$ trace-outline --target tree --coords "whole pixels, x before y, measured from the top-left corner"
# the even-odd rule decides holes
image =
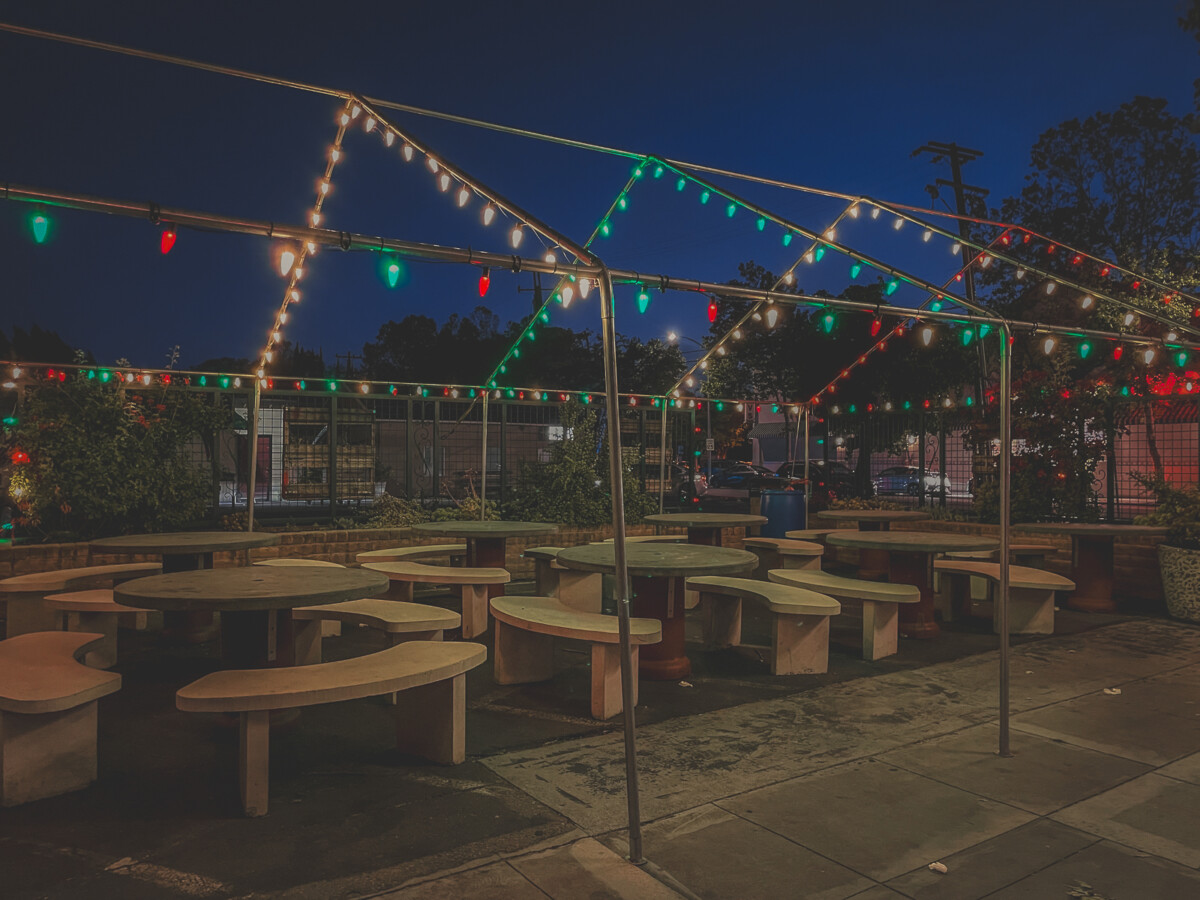
[[[11,343],[0,332],[0,356],[18,361],[38,362],[68,364],[81,360],[86,363],[95,361],[90,351],[81,351],[81,356],[77,357],[77,351],[68,344],[56,331],[44,330],[34,323],[28,332],[14,325]]]
[[[1191,0],[1184,13],[1179,20],[1179,25],[1200,43],[1200,0]],[[1200,77],[1194,81],[1194,95],[1196,107],[1200,111]]]

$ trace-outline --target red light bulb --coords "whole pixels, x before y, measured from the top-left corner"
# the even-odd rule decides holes
[[[882,320],[878,317],[874,317],[870,327],[870,335],[873,337],[877,336],[881,328]]]
[[[1110,274],[1111,270],[1110,266],[1105,265],[1100,269],[1099,274],[1102,277],[1106,277]]]
[[[488,268],[484,268],[478,282],[478,286],[479,296],[482,298],[486,296],[490,286],[490,271]]]
[[[19,449],[12,451],[11,460],[14,465],[26,464],[30,462],[30,457],[25,451]]]
[[[1119,361],[1123,354],[1123,346],[1118,344],[1114,349],[1113,354],[1113,359]]]
[[[708,318],[711,323],[715,322],[718,312],[718,307],[716,301],[712,300],[708,306]]]
[[[1131,290],[1137,290],[1140,288],[1141,284],[1140,280],[1134,280],[1130,285]]]
[[[169,253],[173,247],[176,241],[177,235],[173,228],[167,228],[162,233],[160,243],[161,254],[165,255]]]

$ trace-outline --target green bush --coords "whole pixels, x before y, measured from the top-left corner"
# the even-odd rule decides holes
[[[1155,495],[1157,505],[1153,512],[1135,518],[1135,524],[1167,528],[1166,543],[1172,546],[1200,551],[1200,491],[1196,488],[1177,488],[1160,476],[1134,475],[1136,481]]]
[[[366,522],[367,528],[391,528],[408,526],[428,520],[428,515],[420,503],[385,493],[375,499],[371,506]]]
[[[46,381],[27,388],[23,396],[16,426],[8,437],[10,455],[16,448],[28,454],[29,462],[12,467],[10,491],[18,506],[17,525],[24,534],[61,539],[87,539],[101,536],[175,530],[205,515],[212,498],[212,472],[189,453],[189,445],[200,439],[211,449],[215,432],[231,423],[230,411],[210,404],[206,397],[166,388],[136,389],[104,385],[80,372],[63,381]]]
[[[431,521],[456,521],[460,520],[473,521],[480,519],[480,500],[473,496],[460,501],[455,501],[454,505],[436,509],[431,516]],[[500,520],[500,513],[498,505],[495,501],[486,501],[485,518],[489,520]]]

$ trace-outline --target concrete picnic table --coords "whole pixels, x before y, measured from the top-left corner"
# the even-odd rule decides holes
[[[759,559],[751,552],[726,548],[689,544],[630,543],[625,545],[626,561],[632,584],[631,612],[634,617],[655,618],[663,624],[661,643],[639,647],[639,676],[652,680],[674,680],[690,675],[691,667],[685,651],[684,624],[684,582],[687,577],[705,575],[735,575],[752,571]],[[612,574],[616,571],[614,544],[597,543],[565,549],[556,556],[557,562],[567,569]]]
[[[863,510],[840,509],[819,511],[816,517],[827,520],[855,522],[859,531],[889,531],[891,522],[924,520],[930,518],[929,512],[910,510]],[[859,561],[859,573],[861,577],[873,580],[883,578],[887,571],[887,555],[885,550],[860,550]]]
[[[1069,535],[1072,546],[1072,562],[1071,577],[1077,587],[1067,600],[1068,607],[1081,611],[1107,613],[1117,612],[1117,606],[1113,598],[1113,576],[1114,542],[1117,537],[1166,537],[1167,529],[1159,527],[1117,524],[1057,523],[1031,523],[1011,526],[1016,529],[1038,533]]]
[[[257,668],[295,664],[292,608],[353,600],[383,595],[389,587],[389,578],[371,570],[334,567],[268,567],[253,566],[176,572],[129,581],[114,587],[114,601],[137,608],[175,612],[221,613],[222,658],[226,668]]]
[[[559,528],[556,524],[519,521],[499,521],[457,520],[444,522],[421,523],[412,526],[414,530],[426,535],[452,537],[465,540],[467,547],[466,567],[477,567],[506,568],[506,543],[508,538],[541,535],[554,533]],[[504,593],[504,585],[488,585],[488,599]]]
[[[732,513],[684,513],[662,513],[645,516],[644,521],[652,524],[686,527],[688,532],[688,543],[695,545],[721,546],[721,529],[729,527],[747,527],[764,524],[768,521],[766,517],[756,515]]]
[[[941,632],[934,618],[934,598],[932,585],[933,557],[938,553],[955,551],[991,549],[999,546],[999,542],[993,538],[945,532],[891,531],[844,531],[831,532],[827,537],[828,543],[839,546],[886,551],[888,556],[888,582],[913,585],[919,588],[921,598],[917,604],[903,604],[900,609],[900,634],[909,638],[930,639],[935,637]]]
[[[257,547],[277,545],[281,539],[279,534],[263,532],[180,532],[120,536],[97,539],[89,542],[89,559],[95,552],[126,555],[160,555],[163,573],[213,569],[213,553],[253,549]],[[218,633],[212,614],[195,612],[181,613],[164,613],[164,634],[185,643],[201,643],[215,638]]]

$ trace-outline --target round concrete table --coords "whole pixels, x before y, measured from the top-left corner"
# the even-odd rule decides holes
[[[685,544],[626,543],[625,548],[627,566],[632,584],[632,616],[658,619],[662,624],[662,640],[657,644],[639,646],[639,676],[652,680],[674,680],[690,675],[691,667],[685,651],[684,624],[684,582],[687,577],[705,575],[735,575],[752,571],[759,561],[753,553],[726,548]],[[598,543],[565,549],[557,555],[557,562],[567,569],[613,574],[615,570],[615,549],[613,544]]]
[[[89,543],[89,554],[102,553],[129,555],[160,555],[164,574],[213,568],[213,554],[276,545],[280,542],[280,535],[266,532],[181,532],[119,536],[94,540]],[[201,643],[215,638],[218,633],[211,612],[164,612],[164,634],[183,643]]]
[[[721,529],[729,527],[747,527],[764,524],[768,521],[766,517],[757,515],[730,513],[662,513],[645,516],[644,522],[688,528],[688,544],[698,545],[721,546]]]
[[[1076,585],[1075,591],[1068,596],[1067,605],[1073,609],[1090,612],[1113,613],[1118,611],[1113,595],[1114,569],[1114,542],[1116,537],[1166,537],[1167,530],[1161,527],[1109,524],[1058,523],[1031,523],[1012,526],[1013,528],[1038,533],[1069,535],[1072,546],[1072,566],[1071,577]]]
[[[554,524],[517,521],[471,521],[459,520],[455,521],[416,524],[412,526],[414,530],[426,535],[452,537],[465,540],[467,547],[466,567],[480,567],[506,568],[506,543],[508,538],[542,535],[556,532],[558,526]],[[504,593],[504,585],[488,585],[488,599]]]
[[[253,566],[179,572],[133,580],[114,587],[114,601],[137,608],[176,612],[221,613],[222,660],[227,668],[254,668],[294,665],[294,635],[291,611],[294,607],[347,601],[382,595],[390,587],[387,576],[369,570],[326,567],[265,567]]]
[[[817,512],[817,518],[829,520],[855,522],[859,531],[889,531],[891,522],[924,520],[930,518],[929,512],[909,510],[861,510],[840,509]],[[864,549],[859,552],[859,574],[862,578],[874,580],[885,578],[888,568],[886,551]]]
[[[932,586],[933,556],[938,553],[957,551],[993,549],[999,546],[997,539],[949,532],[885,531],[866,532],[845,530],[828,534],[827,541],[832,545],[886,551],[888,556],[888,582],[915,585],[920,590],[920,601],[916,604],[903,604],[900,608],[900,634],[909,638],[930,639],[935,637],[941,632],[934,618],[934,598]]]

